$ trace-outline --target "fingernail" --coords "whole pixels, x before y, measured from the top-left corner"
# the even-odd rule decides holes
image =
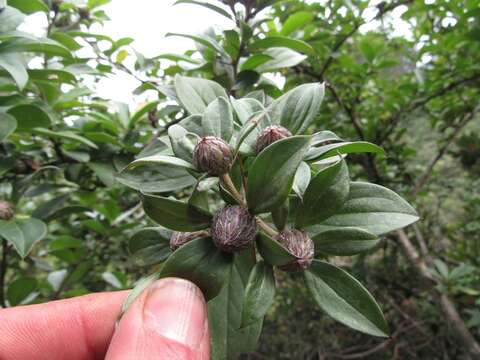
[[[144,318],[144,325],[161,336],[168,338],[195,350],[199,347],[206,332],[208,327],[207,312],[205,300],[200,290],[195,285],[188,281],[180,279],[168,278],[156,282],[150,287],[146,298],[143,312]]]

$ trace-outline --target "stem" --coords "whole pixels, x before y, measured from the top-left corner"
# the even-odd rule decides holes
[[[222,182],[226,188],[240,205],[245,206],[247,205],[242,195],[238,191],[233,183],[232,178],[227,174],[219,176]],[[274,237],[279,234],[271,227],[260,218],[256,215],[256,220],[258,225],[264,232],[270,236]]]
[[[6,240],[2,240],[2,256],[0,266],[0,306],[4,308],[6,308],[5,290],[5,280],[8,264],[7,260],[7,256],[9,248],[9,246]]]

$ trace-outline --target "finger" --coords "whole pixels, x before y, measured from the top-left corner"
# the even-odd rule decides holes
[[[57,360],[70,359],[74,360],[103,359],[114,330],[114,326],[121,309],[122,303],[129,292],[123,292],[102,293],[90,295],[38,305],[23,306],[0,310],[0,360],[22,360],[26,359],[45,360]]]
[[[209,359],[210,344],[206,303],[200,290],[193,284],[185,280],[168,278],[156,282],[143,293],[131,306],[120,322],[107,353],[106,360],[113,360],[140,359],[144,360],[163,359],[187,360],[194,359]]]

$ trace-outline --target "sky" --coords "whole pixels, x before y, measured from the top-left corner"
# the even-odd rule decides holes
[[[113,0],[103,8],[111,20],[102,27],[92,28],[92,32],[105,34],[116,40],[123,37],[129,37],[134,38],[133,48],[149,58],[164,53],[180,53],[193,47],[192,40],[176,37],[164,37],[167,32],[176,32],[190,34],[197,34],[209,27],[214,26],[224,29],[233,28],[233,22],[217,13],[198,6],[187,4],[180,4],[173,6],[175,0]],[[140,83],[131,76],[121,72],[99,82],[95,90],[100,96],[108,99],[127,103],[131,105],[138,103],[138,99],[133,99],[132,92]],[[45,14],[38,13],[29,17],[22,29],[42,37],[45,27]],[[395,25],[395,36],[408,36],[408,25],[398,18],[405,9],[398,8],[392,14]],[[377,26],[379,22],[373,22],[365,26],[360,30],[367,31]],[[375,9],[374,5],[382,0],[372,0],[371,9]],[[372,12],[368,17],[376,14]],[[315,0],[306,0],[310,2]]]

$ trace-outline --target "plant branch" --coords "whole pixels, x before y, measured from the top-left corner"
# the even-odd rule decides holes
[[[7,307],[6,305],[5,290],[5,282],[6,274],[8,266],[8,256],[9,246],[6,240],[2,238],[2,256],[0,266],[0,306],[4,308]]]

